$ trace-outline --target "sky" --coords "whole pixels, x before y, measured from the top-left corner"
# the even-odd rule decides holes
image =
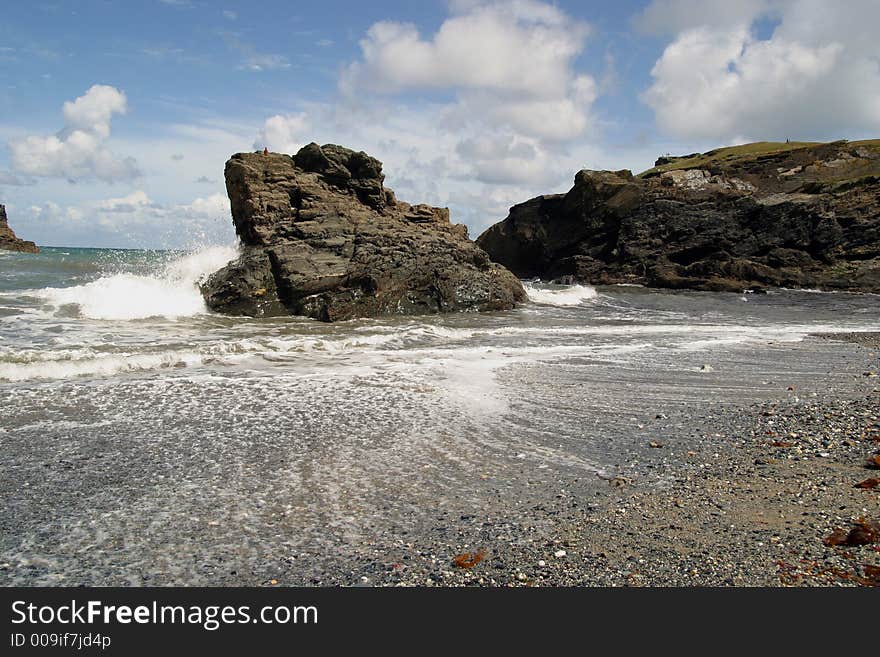
[[[235,152],[262,149],[293,153],[308,142],[341,144],[373,155],[385,163],[386,183],[404,201],[450,207],[453,222],[467,224],[473,237],[505,217],[510,206],[540,194],[567,191],[580,168],[643,171],[660,155],[689,153],[749,141],[862,139],[880,137],[880,2],[873,0],[619,0],[615,2],[516,0],[487,0],[342,2],[159,0],[7,2],[0,25],[0,199],[18,236],[46,245],[181,249],[235,241],[223,179],[224,162]]]

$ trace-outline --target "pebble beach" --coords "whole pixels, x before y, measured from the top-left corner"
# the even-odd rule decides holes
[[[557,527],[550,533],[519,527],[525,536],[515,544],[486,550],[477,566],[429,569],[424,558],[399,577],[389,576],[385,583],[421,585],[584,586],[880,586],[880,534],[875,532],[880,516],[880,489],[870,484],[880,471],[869,459],[880,452],[880,385],[867,392],[848,399],[817,396],[799,400],[796,389],[780,400],[700,415],[700,431],[687,434],[694,418],[658,415],[656,429],[671,439],[650,444],[657,455],[649,470],[661,469],[653,485],[622,477],[610,480],[608,493],[589,503],[557,497],[544,512],[556,518]],[[864,350],[865,371],[853,370],[853,381],[877,382],[880,333],[818,334],[811,339],[841,341],[860,345]],[[850,529],[865,519],[874,532],[874,542],[864,545],[825,545],[836,528]],[[463,554],[477,554],[486,548],[462,545]]]

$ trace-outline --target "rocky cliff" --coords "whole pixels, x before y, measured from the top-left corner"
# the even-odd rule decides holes
[[[0,205],[0,249],[31,253],[39,253],[39,248],[32,242],[19,239],[8,225],[6,211],[4,205]]]
[[[222,313],[257,316],[293,314],[328,321],[396,314],[416,314],[473,310],[504,310],[526,299],[519,280],[505,268],[491,262],[487,254],[469,239],[465,226],[450,224],[448,209],[399,202],[383,184],[382,163],[366,154],[334,145],[319,146],[313,142],[292,156],[275,153],[238,153],[226,163],[225,175],[235,228],[242,244],[242,256],[211,276],[201,287],[208,306]]]
[[[497,262],[505,265],[520,277],[565,278],[596,284],[636,283],[659,287],[730,291],[775,286],[880,292],[880,140],[823,144],[757,143],[678,158],[662,157],[654,168],[636,177],[628,171],[580,171],[568,194],[541,196],[511,208],[509,216],[483,233],[476,242]]]

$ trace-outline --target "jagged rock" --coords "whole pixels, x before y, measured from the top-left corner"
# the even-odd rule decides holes
[[[505,310],[526,299],[520,281],[506,269],[490,261],[488,256],[468,238],[465,226],[450,225],[448,209],[399,202],[383,184],[382,163],[366,154],[335,145],[319,146],[311,143],[292,156],[275,153],[238,153],[226,163],[225,177],[235,228],[243,246],[241,256],[206,280],[201,289],[209,307],[222,313],[257,316],[292,314],[328,321],[397,314],[416,314],[473,310]]]
[[[39,253],[39,249],[34,242],[19,239],[8,225],[6,210],[4,205],[0,205],[0,249],[29,253]]]
[[[476,242],[494,259],[521,277],[574,280],[594,284],[636,283],[659,287],[731,291],[777,286],[880,292],[880,141],[780,147],[774,150],[768,145],[752,145],[679,158],[660,158],[658,167],[635,177],[628,171],[580,171],[571,190],[565,195],[541,196],[512,207],[509,216],[483,233]]]

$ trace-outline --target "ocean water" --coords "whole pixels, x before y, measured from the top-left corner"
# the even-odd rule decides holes
[[[852,372],[841,367],[840,345],[804,341],[808,333],[880,329],[880,296],[781,290],[764,295],[659,291],[636,287],[557,286],[526,282],[530,302],[511,312],[361,320],[327,325],[303,318],[250,319],[218,316],[205,310],[196,283],[235,256],[235,248],[211,246],[191,253],[45,248],[38,256],[0,252],[0,440],[4,477],[0,486],[8,514],[0,559],[30,565],[30,576],[8,580],[60,584],[75,570],[92,582],[215,582],[204,562],[254,564],[266,554],[355,551],[379,537],[402,539],[427,521],[427,511],[487,510],[517,482],[612,475],[628,467],[635,444],[645,444],[644,423],[655,414],[686,405],[739,403],[782,395],[791,386],[804,395],[851,386]],[[530,496],[520,486],[515,494],[526,504]]]

